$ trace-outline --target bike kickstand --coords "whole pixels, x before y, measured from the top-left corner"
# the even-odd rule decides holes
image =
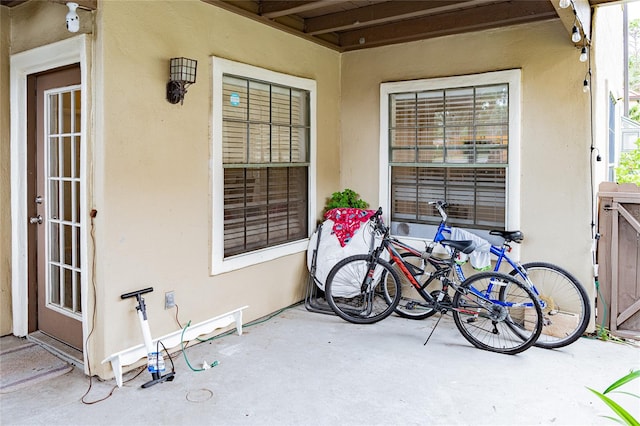
[[[434,332],[439,323],[442,318],[444,314],[441,313],[438,319],[432,329],[429,335],[423,345],[424,346],[427,344]]]

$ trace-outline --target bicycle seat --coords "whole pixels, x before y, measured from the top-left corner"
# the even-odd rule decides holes
[[[495,235],[500,236],[505,239],[506,242],[510,242],[512,241],[518,243],[522,242],[524,239],[524,235],[520,230],[512,231],[491,230],[489,235]]]
[[[440,244],[452,247],[457,250],[465,254],[469,254],[474,251],[476,247],[475,243],[471,240],[445,240],[440,241]]]

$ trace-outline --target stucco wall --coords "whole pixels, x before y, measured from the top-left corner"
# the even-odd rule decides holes
[[[222,275],[210,276],[210,179],[211,55],[315,80],[318,88],[317,130],[318,186],[318,211],[322,209],[325,197],[337,189],[338,178],[340,87],[338,53],[264,26],[199,1],[155,2],[102,2],[97,13],[97,38],[95,72],[96,99],[104,101],[96,105],[94,156],[94,197],[91,207],[96,209],[95,230],[98,263],[96,271],[98,291],[97,331],[93,351],[106,355],[141,342],[133,301],[119,301],[120,293],[150,286],[156,291],[145,296],[153,335],[160,335],[177,329],[174,310],[164,310],[164,292],[174,290],[182,324],[190,320],[198,322],[241,306],[249,305],[243,320],[250,321],[303,298],[306,279],[305,252]],[[183,105],[171,105],[165,99],[165,88],[168,77],[169,58],[183,55],[198,60],[197,82],[189,88]]]
[[[65,4],[42,1],[30,1],[17,6],[10,9],[11,17],[11,28],[16,29],[13,33],[11,40],[11,54],[15,54],[29,49],[72,37],[81,33],[91,33],[93,26],[93,12],[77,8],[76,12],[80,19],[80,30],[76,33],[72,33],[66,30],[65,17],[69,10]]]
[[[0,188],[0,322],[0,336],[10,334],[12,330],[11,285],[11,230],[10,187],[8,183],[10,179],[10,137],[9,92],[9,66],[10,26],[9,11],[7,7],[0,6],[0,93],[3,93],[0,97],[0,179],[1,183]]]
[[[100,1],[98,11],[81,18],[83,32],[94,33],[92,130],[89,137],[91,192],[88,209],[95,208],[96,275],[88,277],[90,301],[95,283],[97,307],[89,349],[92,373],[107,377],[109,368],[98,363],[110,354],[142,342],[133,302],[120,300],[120,294],[153,285],[155,292],[145,295],[153,336],[176,331],[175,310],[164,310],[164,292],[174,290],[181,323],[197,322],[247,304],[244,321],[250,321],[303,298],[306,279],[305,254],[301,253],[226,274],[210,276],[211,55],[317,80],[318,96],[317,157],[317,217],[328,195],[347,186],[355,189],[374,206],[378,200],[379,86],[381,82],[457,75],[515,68],[522,68],[521,227],[527,236],[522,252],[523,259],[548,260],[568,267],[591,290],[588,102],[581,89],[586,68],[559,20],[340,54],[196,0],[139,2]],[[59,24],[46,17],[67,9],[59,4],[31,2],[15,8],[17,16],[29,6],[39,12],[29,20],[26,13],[15,18],[21,29],[13,44],[16,52],[70,36]],[[198,82],[190,87],[183,105],[171,105],[164,99],[170,57],[183,56],[198,59]],[[0,203],[9,203],[8,182],[8,113],[0,112],[2,145]],[[0,244],[2,316],[4,322],[4,291],[9,289],[9,245]],[[0,232],[9,234],[8,214],[0,213]],[[6,8],[0,6],[3,42],[7,24]],[[0,89],[7,94],[8,77],[0,73]],[[0,72],[6,69],[6,52],[0,51]],[[3,97],[0,106],[5,107],[9,100]]]
[[[379,84],[385,82],[452,76],[518,68],[522,69],[521,155],[521,228],[526,236],[521,252],[523,260],[546,260],[564,266],[578,276],[591,293],[592,289],[590,247],[590,173],[588,165],[589,151],[589,99],[581,89],[587,66],[578,60],[579,52],[573,46],[565,29],[558,19],[537,23],[510,27],[347,53],[342,56],[342,183],[358,189],[364,197],[375,204],[378,197],[378,186],[370,183],[378,181],[379,111]]]

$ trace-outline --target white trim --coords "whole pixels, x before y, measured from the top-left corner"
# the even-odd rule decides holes
[[[303,240],[263,249],[225,259],[223,252],[224,247],[223,220],[224,214],[223,210],[224,174],[222,166],[223,159],[222,148],[222,80],[223,74],[232,74],[240,76],[307,90],[310,94],[310,127],[308,185],[308,236],[313,231],[312,227],[315,222],[316,162],[316,82],[310,79],[292,76],[233,61],[212,56],[212,96],[211,137],[211,162],[210,166],[211,178],[210,196],[211,210],[211,232],[210,236],[211,268],[211,274],[214,275],[235,270],[259,263],[268,261],[288,255],[305,251],[308,245],[308,238]]]
[[[249,306],[242,307],[194,325],[191,325],[186,328],[178,330],[151,341],[152,346],[160,342],[169,350],[184,342],[188,342],[202,335],[212,333],[216,329],[225,327],[233,323],[239,336],[242,336],[242,311]],[[123,367],[131,364],[143,358],[148,356],[145,344],[141,344],[113,354],[103,360],[102,364],[110,362],[117,386],[121,387],[123,383],[122,379]]]
[[[81,130],[81,162],[82,166],[81,181],[81,218],[88,218],[87,206],[88,194],[87,181],[87,138],[89,126],[89,65],[91,50],[90,38],[85,33],[68,39],[12,55],[10,59],[11,142],[11,207],[12,229],[12,287],[13,335],[25,337],[28,333],[28,275],[27,242],[28,206],[26,195],[27,168],[26,161],[27,110],[26,101],[27,97],[26,88],[28,75],[80,62],[82,91],[81,98],[81,113],[82,117]],[[82,263],[81,267],[85,274],[82,289],[82,309],[83,335],[87,335],[88,327],[86,315],[89,271],[87,256],[87,220],[81,228]]]
[[[388,142],[389,120],[388,95],[395,93],[408,92],[501,83],[509,83],[509,142],[507,187],[506,196],[507,214],[505,226],[509,229],[518,229],[520,225],[520,185],[521,95],[521,69],[499,71],[468,75],[387,83],[380,84],[380,133],[379,154],[380,158],[379,167],[379,196],[380,204],[383,208],[385,220],[389,223],[390,200],[389,167],[389,151]]]

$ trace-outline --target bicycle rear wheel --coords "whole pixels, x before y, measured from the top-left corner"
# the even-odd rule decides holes
[[[562,268],[552,264],[541,262],[530,262],[522,265],[534,287],[533,290],[541,301],[543,316],[543,327],[541,335],[535,345],[545,348],[559,348],[575,342],[586,330],[590,316],[590,306],[589,299],[585,290],[578,280],[571,274]],[[510,273],[517,278],[522,279],[515,270]]]
[[[413,285],[399,269],[401,267],[396,263],[391,261],[391,265],[397,273],[400,279],[401,293],[401,297],[395,311],[398,315],[405,318],[419,320],[427,318],[435,314],[436,312],[431,304],[424,300]],[[419,283],[422,285],[426,292],[436,291],[440,291],[442,287],[442,283],[431,275],[440,268],[418,255],[408,252],[402,254],[403,260],[411,265],[409,269]]]
[[[378,258],[372,279],[368,280],[370,255],[355,255],[346,258],[337,263],[329,273],[325,283],[325,298],[331,308],[338,316],[347,321],[359,324],[369,324],[382,320],[391,314],[399,302],[401,294],[399,277],[388,262]]]
[[[493,272],[483,272],[474,275],[465,280],[453,298],[453,315],[456,326],[464,337],[475,346],[481,349],[506,354],[517,354],[531,347],[539,337],[542,327],[542,314],[540,306],[533,292],[527,287],[509,275]]]

